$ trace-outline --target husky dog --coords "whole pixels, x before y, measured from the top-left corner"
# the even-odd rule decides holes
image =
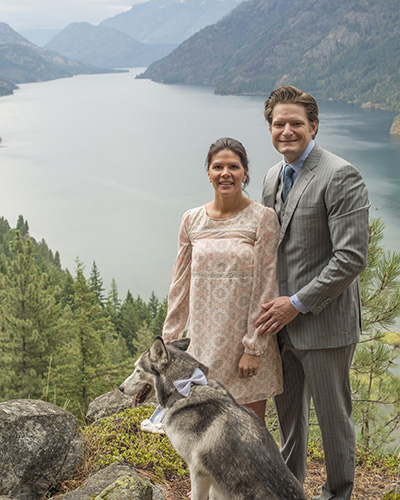
[[[158,402],[163,408],[163,415],[166,432],[173,446],[186,462],[190,471],[192,500],[307,500],[302,487],[286,466],[273,438],[259,419],[252,411],[236,403],[231,394],[216,380],[206,378],[208,368],[186,353],[190,340],[186,338],[165,344],[161,337],[157,337],[149,349],[143,353],[135,364],[135,371],[120,385],[120,390],[128,395],[135,396],[135,406],[144,404],[152,394],[154,387]]]

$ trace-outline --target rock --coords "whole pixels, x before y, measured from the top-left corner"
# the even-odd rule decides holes
[[[85,442],[81,435],[76,435],[72,441],[71,441],[69,449],[61,470],[60,475],[61,480],[70,477],[77,468],[81,463],[84,456],[85,450]]]
[[[95,500],[153,500],[153,491],[151,486],[149,483],[139,476],[136,477],[127,475],[119,478],[109,486],[99,495],[95,497]]]
[[[164,496],[159,488],[149,483],[139,476],[134,467],[128,464],[116,462],[90,477],[82,486],[73,491],[53,497],[49,500],[148,500],[165,500]],[[146,491],[146,495],[152,496],[133,496],[139,492]],[[147,485],[144,489],[143,483]]]
[[[50,403],[35,400],[24,399],[7,401],[0,404],[0,495],[14,496],[21,500],[39,500],[52,487],[67,477],[80,463],[84,448],[83,439],[76,435],[76,421],[72,414]]]
[[[391,135],[400,135],[400,115],[397,115],[394,120],[391,127],[390,132]]]
[[[134,407],[134,398],[127,396],[118,390],[113,390],[98,397],[90,403],[86,417],[88,421],[93,422],[101,418],[106,417],[124,410],[130,408]]]

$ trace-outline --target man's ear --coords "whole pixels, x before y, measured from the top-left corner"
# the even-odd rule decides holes
[[[315,121],[310,123],[310,130],[312,133],[312,139],[315,139],[315,137],[317,134],[319,125],[319,121]]]
[[[157,363],[159,365],[165,365],[169,359],[169,355],[162,338],[158,335],[154,340],[149,350],[149,354],[151,362]]]

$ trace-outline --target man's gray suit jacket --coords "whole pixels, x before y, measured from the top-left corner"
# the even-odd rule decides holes
[[[366,267],[369,233],[368,211],[370,204],[366,187],[358,170],[341,158],[323,149],[316,144],[304,164],[280,212],[281,226],[278,254],[278,269],[279,291],[281,296],[290,296],[297,293],[299,300],[311,311],[305,314],[301,313],[285,327],[293,344],[297,349],[319,349],[343,346],[358,342],[361,329],[361,307],[359,273]],[[282,165],[281,161],[269,170],[264,178],[262,195],[264,205],[274,208],[280,180]]]

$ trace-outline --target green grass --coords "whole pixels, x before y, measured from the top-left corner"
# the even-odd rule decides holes
[[[142,407],[137,409],[129,409],[96,422],[82,429],[87,445],[87,450],[93,468],[98,469],[105,467],[116,461],[124,461],[139,469],[150,470],[158,480],[169,480],[173,477],[182,478],[188,478],[189,474],[187,466],[174,449],[165,435],[147,433],[140,431],[140,425],[143,420],[150,417],[155,407]]]

